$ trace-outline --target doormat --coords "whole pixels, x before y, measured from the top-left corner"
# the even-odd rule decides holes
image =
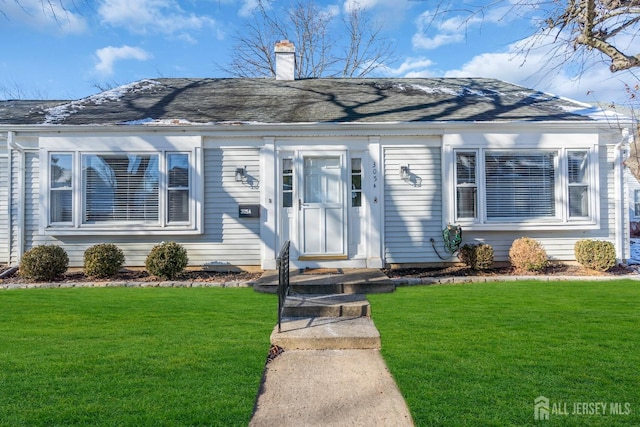
[[[343,273],[342,269],[330,268],[309,268],[302,270],[301,274],[306,275],[320,275],[339,274],[343,274]]]

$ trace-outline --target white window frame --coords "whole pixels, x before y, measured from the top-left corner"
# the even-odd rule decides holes
[[[632,212],[633,214],[633,218],[636,219],[640,218],[640,189],[634,189],[633,192],[633,208]]]
[[[575,147],[554,149],[544,148],[528,148],[508,149],[480,147],[469,148],[460,146],[448,148],[449,156],[449,176],[448,180],[451,184],[448,192],[450,212],[445,219],[448,223],[454,223],[470,229],[485,230],[495,230],[516,229],[521,230],[578,228],[583,229],[594,229],[599,228],[600,219],[598,190],[599,186],[598,169],[598,153],[597,146],[587,147]],[[490,152],[499,152],[501,151],[518,154],[555,153],[555,216],[547,218],[512,218],[489,219],[487,215],[486,177],[485,170],[485,153]],[[457,189],[457,178],[456,171],[457,153],[476,153],[476,181],[477,191],[476,205],[477,218],[457,218],[458,209],[456,193]],[[587,152],[588,168],[588,205],[589,213],[588,217],[570,217],[569,206],[569,188],[568,153],[577,151]]]
[[[202,148],[191,144],[176,144],[150,151],[149,144],[144,144],[145,151],[139,144],[132,144],[131,149],[127,151],[117,150],[81,150],[74,144],[60,144],[60,149],[46,148],[41,149],[40,156],[41,173],[40,178],[40,232],[45,235],[156,235],[203,234],[202,219],[203,178],[202,170]],[[157,222],[133,221],[115,221],[95,223],[84,223],[83,218],[85,198],[82,177],[82,155],[121,154],[159,155],[160,181],[158,187],[158,206],[159,218]],[[72,174],[72,221],[65,223],[55,223],[51,221],[50,202],[50,157],[55,154],[71,154],[73,167]],[[175,153],[187,154],[189,158],[189,221],[168,223],[168,194],[169,190],[167,168],[167,156]],[[129,146],[124,142],[120,141],[118,147]]]

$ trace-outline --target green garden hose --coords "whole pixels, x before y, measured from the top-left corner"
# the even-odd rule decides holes
[[[435,246],[435,239],[431,238],[430,240],[433,248],[435,252],[440,259],[445,260],[449,258],[456,253],[459,249],[460,245],[462,241],[462,230],[460,226],[453,225],[449,224],[443,230],[442,235],[444,243],[444,247],[445,251],[449,254],[449,257],[445,257],[441,256]]]

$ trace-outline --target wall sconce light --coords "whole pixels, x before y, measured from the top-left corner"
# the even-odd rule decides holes
[[[408,164],[407,166],[401,166],[400,169],[400,176],[404,181],[408,181],[410,178],[410,172]]]
[[[244,179],[246,175],[246,171],[244,167],[242,168],[236,168],[235,175],[235,181],[238,182],[243,182]]]

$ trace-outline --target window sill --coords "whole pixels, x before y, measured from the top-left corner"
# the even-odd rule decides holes
[[[131,236],[164,235],[191,235],[204,234],[200,228],[188,227],[168,227],[162,228],[140,227],[129,226],[127,227],[85,227],[76,228],[70,227],[50,227],[43,230],[43,235],[54,236],[82,236],[127,235]]]
[[[573,221],[571,222],[512,222],[490,223],[483,224],[464,222],[455,222],[454,224],[461,226],[466,231],[514,231],[539,230],[543,231],[578,230],[595,230],[600,228],[599,222],[593,221]]]

